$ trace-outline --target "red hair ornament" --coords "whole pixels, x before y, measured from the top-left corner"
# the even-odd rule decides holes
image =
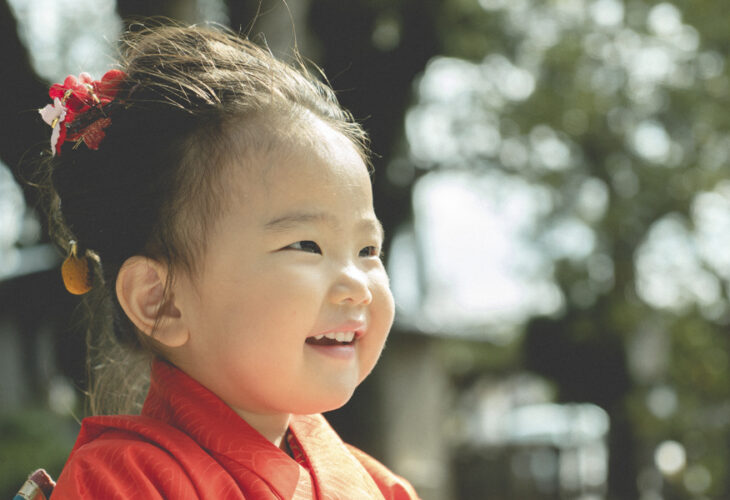
[[[53,155],[60,154],[62,145],[67,141],[75,141],[74,148],[83,142],[90,150],[97,150],[105,135],[104,129],[112,123],[107,113],[117,94],[122,82],[127,75],[119,70],[110,70],[99,80],[94,80],[86,73],[81,73],[78,78],[72,75],[67,77],[62,84],[54,84],[50,87],[49,95],[53,100],[53,104],[49,104],[39,111],[44,121],[52,127],[51,148]],[[99,259],[91,252],[87,251],[78,256],[77,243],[71,240],[69,254],[62,265],[61,272],[65,287],[71,294],[82,295],[89,291],[92,286],[91,272],[89,258]]]
[[[114,99],[126,74],[119,70],[114,69],[105,73],[100,80],[93,80],[89,74],[81,73],[78,78],[72,75],[68,76],[62,84],[54,84],[50,87],[49,95],[53,100],[53,104],[47,105],[39,111],[44,121],[52,127],[51,143],[52,155],[61,154],[61,146],[67,141],[75,141],[75,148],[83,141],[89,149],[97,150],[105,135],[104,129],[111,124],[111,118],[106,114],[105,109]]]

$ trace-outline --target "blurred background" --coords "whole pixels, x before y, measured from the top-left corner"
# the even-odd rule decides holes
[[[58,268],[62,257],[50,245],[31,181],[35,159],[26,152],[51,135],[36,110],[47,103],[47,85],[85,70],[98,79],[114,62],[115,41],[131,18],[160,14],[189,23],[212,21],[247,32],[285,58],[296,41],[302,53],[324,69],[341,100],[370,131],[374,148],[376,209],[389,235],[386,256],[398,309],[396,324],[379,366],[346,407],[327,416],[342,435],[412,481],[424,500],[509,499],[730,499],[730,380],[728,326],[730,319],[730,79],[726,61],[730,47],[730,11],[722,0],[347,0],[92,0],[0,0],[0,483],[0,495],[9,499],[32,469],[42,466],[58,476],[84,415],[84,341],[77,299],[64,292]]]

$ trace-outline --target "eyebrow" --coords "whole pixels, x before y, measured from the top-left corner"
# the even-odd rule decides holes
[[[266,223],[264,227],[267,231],[278,232],[287,231],[299,226],[310,224],[324,224],[340,230],[340,226],[335,217],[323,212],[294,212],[275,217]],[[358,224],[358,229],[373,230],[378,233],[382,240],[384,237],[384,230],[380,221],[374,217],[361,220]]]

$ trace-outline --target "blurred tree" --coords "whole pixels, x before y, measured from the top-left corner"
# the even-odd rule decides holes
[[[730,155],[728,106],[730,86],[725,58],[730,44],[722,2],[614,0],[551,2],[487,0],[473,1],[445,1],[437,16],[444,57],[427,68],[409,123],[410,160],[422,169],[465,169],[529,183],[547,194],[547,209],[534,224],[533,242],[549,259],[549,271],[562,294],[562,306],[549,318],[529,318],[524,339],[524,366],[556,382],[559,401],[590,401],[609,411],[612,425],[609,494],[611,498],[637,498],[640,494],[663,494],[676,499],[701,494],[716,498],[730,497],[726,476],[728,428],[709,416],[724,414],[730,396],[727,341],[729,272],[726,257],[729,199],[726,168]],[[665,450],[684,449],[687,461],[673,470]],[[680,448],[657,446],[669,438],[677,442]]]
[[[127,23],[136,20],[152,17],[164,17],[182,22],[191,23],[198,22],[197,0],[117,0],[117,11],[120,17]]]
[[[3,59],[0,69],[3,90],[0,94],[0,120],[4,125],[0,140],[0,160],[9,167],[23,192],[29,211],[36,210],[40,193],[31,185],[38,159],[30,156],[31,146],[46,134],[46,126],[39,118],[37,110],[47,91],[46,84],[37,76],[30,63],[27,51],[20,40],[15,19],[6,0],[0,0],[0,39],[2,39]],[[76,300],[60,293],[63,288],[56,272],[42,272],[26,278],[21,277],[0,282],[0,316],[9,317],[18,325],[20,335],[23,375],[29,394],[37,398],[45,395],[45,387],[39,379],[37,341],[44,325],[54,325],[66,333],[70,315]],[[80,347],[80,339],[75,337],[66,339],[58,349],[60,358],[74,357],[73,352]],[[83,371],[80,366],[70,362],[68,366],[76,366],[79,370],[71,370],[69,374],[77,381],[81,380]]]
[[[38,194],[24,181],[28,180],[18,167],[27,150],[29,145],[37,141],[44,131],[45,124],[38,120],[37,111],[39,97],[46,93],[46,85],[35,73],[30,63],[27,51],[20,40],[15,19],[6,0],[1,0],[0,5],[0,39],[3,50],[2,64],[0,66],[0,77],[3,83],[3,92],[0,92],[0,119],[4,125],[3,132],[0,136],[0,160],[10,167],[23,190],[26,198],[33,207]]]

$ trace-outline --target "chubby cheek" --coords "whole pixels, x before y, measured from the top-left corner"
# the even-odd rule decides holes
[[[383,277],[377,282],[378,287],[373,287],[373,299],[370,309],[370,330],[366,336],[362,338],[363,346],[363,350],[360,368],[360,382],[372,371],[383,349],[394,319],[394,314],[395,310],[393,297],[388,284],[387,276],[383,273]]]
[[[297,312],[308,311],[313,308],[308,304],[311,300],[311,284],[308,288],[300,277],[269,273],[269,275],[260,276],[255,274],[245,283],[241,285],[241,290],[233,291],[229,295],[227,308],[243,319],[242,323],[252,329],[270,333],[272,328],[284,326],[297,319]]]
[[[373,305],[373,314],[378,316],[384,327],[385,331],[383,343],[393,323],[395,311],[394,299],[391,291],[388,276],[383,269],[377,276]]]

